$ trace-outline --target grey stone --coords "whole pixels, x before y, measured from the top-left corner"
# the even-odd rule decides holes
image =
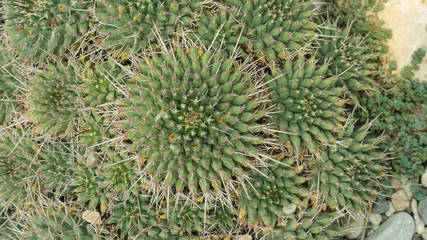
[[[395,212],[396,210],[393,204],[389,201],[388,201],[389,203],[389,207],[390,205],[389,211],[388,211],[385,213],[387,217],[388,217],[392,216]]]
[[[423,187],[427,187],[427,173],[424,173],[421,178],[421,184]]]
[[[351,218],[350,222],[348,225],[347,232],[348,232],[346,236],[349,239],[355,239],[359,237],[359,236],[362,232],[365,219],[363,213],[359,212],[355,214],[354,218]]]
[[[418,204],[418,212],[420,216],[424,223],[426,223],[427,221],[427,196],[425,199]]]
[[[417,202],[415,198],[414,197],[411,201],[411,207],[413,214],[413,215],[415,222],[415,232],[419,234],[422,234],[425,228],[425,224],[424,223],[421,219],[417,206]]]
[[[374,205],[372,209],[371,213],[376,214],[380,214],[388,212],[390,208],[390,206],[387,200],[385,199],[378,199]]]
[[[380,214],[370,214],[369,218],[370,222],[374,225],[379,225],[381,222],[382,218]]]
[[[427,228],[425,228],[422,234],[420,235],[422,235],[422,239],[425,240],[427,240]]]
[[[414,220],[408,213],[404,212],[400,212],[395,214],[382,224],[379,227],[373,234],[366,239],[367,240],[411,240],[414,234],[415,230],[415,225]]]

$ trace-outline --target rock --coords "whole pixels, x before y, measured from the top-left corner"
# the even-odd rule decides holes
[[[401,189],[396,192],[392,194],[392,202],[397,212],[404,211],[408,206],[409,208],[409,199],[407,195],[404,190]]]
[[[427,229],[425,228],[422,234],[420,235],[422,235],[422,239],[425,240],[427,240]]]
[[[375,202],[377,203],[374,203],[371,213],[375,214],[379,214],[386,213],[388,211],[389,211],[390,206],[387,200],[385,199],[379,199]]]
[[[412,183],[408,182],[408,183],[402,185],[402,188],[405,192],[409,200],[410,199],[413,197],[413,194],[411,190]]]
[[[427,198],[426,198],[418,204],[418,212],[423,222],[426,223],[427,221]]]
[[[101,214],[95,211],[85,210],[87,211],[83,212],[82,217],[84,220],[92,224],[99,225],[102,223],[100,215]]]
[[[375,231],[379,229],[379,225],[372,225],[373,232],[374,231]]]
[[[297,205],[292,203],[291,204],[287,204],[287,205],[283,207],[283,210],[286,215],[290,215],[294,213],[296,209]]]
[[[427,173],[424,173],[421,178],[421,184],[423,187],[427,187]]]
[[[382,219],[381,214],[373,214],[371,213],[369,217],[370,222],[374,225],[378,225],[380,224]]]
[[[394,178],[391,178],[390,183],[391,183],[391,187],[394,189],[399,189],[401,186],[402,184],[396,177],[392,177]]]
[[[360,212],[359,212],[355,214],[354,218],[351,218],[350,222],[348,225],[347,232],[348,232],[346,236],[349,239],[356,239],[362,232],[365,219],[364,215]]]
[[[393,215],[385,222],[379,226],[378,230],[374,232],[371,236],[369,236],[366,240],[411,240],[414,234],[414,229],[415,225],[414,220],[408,213],[404,212],[400,212]]]
[[[389,217],[393,215],[394,214],[396,210],[393,204],[389,201],[388,200],[389,206],[389,211],[385,213],[387,217]]]
[[[241,235],[243,236],[239,236],[236,240],[252,240],[252,236],[248,235]]]
[[[415,222],[415,232],[419,234],[422,234],[425,228],[425,224],[424,223],[421,219],[417,206],[417,202],[416,199],[412,199],[411,202],[411,207],[413,214],[413,215]]]

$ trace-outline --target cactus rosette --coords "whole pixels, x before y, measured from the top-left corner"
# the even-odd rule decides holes
[[[176,52],[172,51],[163,52],[161,56],[156,56],[141,65],[142,73],[136,74],[132,83],[126,85],[129,93],[127,99],[122,100],[127,106],[120,108],[127,119],[122,126],[127,129],[125,137],[133,141],[133,148],[139,152],[139,157],[147,159],[143,173],[151,177],[153,183],[158,184],[163,181],[164,189],[170,189],[174,186],[178,193],[184,192],[187,186],[191,194],[195,194],[199,188],[205,193],[213,189],[220,191],[229,186],[232,177],[240,177],[246,173],[242,168],[251,167],[251,158],[258,158],[259,151],[253,144],[261,141],[254,134],[262,129],[256,121],[264,115],[263,111],[256,110],[261,98],[257,96],[258,91],[256,87],[251,85],[251,77],[242,72],[243,66],[235,66],[234,59],[222,59],[220,53],[215,54],[207,53],[195,48],[187,49],[178,48]]]
[[[50,55],[63,55],[75,41],[88,32],[89,20],[88,9],[93,4],[89,1],[78,0],[45,0],[41,1],[31,0],[7,0],[5,4],[5,12],[6,20],[5,24],[6,30],[10,37],[10,43],[13,48],[20,50],[20,57],[27,58],[44,59]]]
[[[68,130],[72,130],[75,126],[76,121],[82,108],[79,85],[81,82],[81,78],[78,74],[79,66],[77,65],[68,64],[68,66],[64,66],[56,67],[52,65],[48,66],[47,71],[43,72],[37,72],[37,75],[32,77],[29,82],[27,97],[24,101],[30,109],[27,114],[28,121],[36,123],[35,131],[40,133],[42,132],[51,135],[58,135]]]
[[[274,60],[278,58],[284,59],[292,52],[298,51],[306,46],[308,42],[314,39],[317,24],[312,21],[313,13],[309,8],[311,4],[310,1],[292,0],[276,0],[272,1],[262,0],[251,0],[247,1],[239,0],[225,0],[230,7],[242,9],[235,14],[236,20],[244,24],[244,29],[242,34],[248,41],[245,45],[245,50],[249,53],[254,52],[258,55],[265,56],[270,60]]]
[[[313,59],[306,61],[302,56],[295,62],[287,61],[282,71],[273,69],[273,75],[267,77],[272,94],[272,103],[277,104],[276,111],[272,118],[274,123],[276,123],[279,131],[279,138],[282,143],[290,141],[298,153],[302,153],[302,146],[305,146],[313,154],[317,152],[318,145],[335,142],[334,132],[338,132],[343,127],[341,123],[346,120],[343,116],[343,105],[345,101],[341,99],[342,88],[334,87],[334,83],[338,80],[336,76],[332,76],[328,78],[324,77],[328,65],[316,66]],[[278,73],[283,71],[283,75]]]
[[[95,9],[95,14],[100,23],[98,26],[99,31],[109,38],[101,44],[104,46],[120,48],[123,47],[128,47],[136,51],[144,49],[150,45],[158,43],[158,36],[161,39],[167,39],[174,36],[177,32],[181,32],[190,27],[192,23],[204,6],[204,1],[184,0],[177,1],[173,0],[160,1],[162,0],[147,1],[149,0],[139,1],[133,0],[129,1],[117,0],[99,0]]]
[[[344,135],[337,137],[336,145],[328,147],[318,162],[313,163],[315,172],[310,184],[314,189],[319,188],[318,196],[325,199],[325,201],[330,207],[341,208],[346,207],[360,211],[362,207],[372,201],[377,191],[381,186],[381,181],[385,175],[385,169],[382,163],[384,158],[384,154],[376,150],[380,140],[376,138],[366,138],[370,124],[366,124],[355,130],[354,127],[354,121],[345,129]]]
[[[297,205],[302,205],[303,203],[300,199],[309,195],[309,191],[300,186],[307,180],[303,176],[298,176],[296,170],[290,167],[295,161],[295,159],[288,159],[282,162],[285,166],[278,163],[273,163],[271,167],[262,169],[262,171],[267,177],[264,176],[257,172],[256,172],[251,176],[253,180],[251,182],[254,188],[249,188],[247,191],[249,195],[242,191],[239,201],[241,215],[239,217],[247,216],[249,226],[254,226],[257,221],[260,226],[261,225],[271,228],[275,226],[278,219],[282,219],[286,217],[286,215],[283,208],[288,207],[292,204]]]

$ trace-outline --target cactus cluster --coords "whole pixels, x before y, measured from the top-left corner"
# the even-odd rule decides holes
[[[251,79],[233,59],[223,59],[220,53],[215,54],[195,48],[187,49],[179,48],[174,51],[165,51],[139,66],[141,70],[126,86],[129,95],[123,101],[124,106],[119,110],[127,119],[122,125],[127,130],[125,136],[133,141],[133,149],[139,152],[139,158],[147,158],[144,173],[151,178],[154,184],[162,183],[165,190],[173,188],[179,193],[186,188],[195,194],[199,189],[204,192],[214,189],[220,191],[232,183],[232,178],[238,178],[246,174],[243,168],[251,166],[251,158],[258,157],[258,150],[253,146],[261,140],[253,134],[262,130],[256,121],[264,115],[263,111],[256,110],[260,100],[256,96],[257,88],[251,85]]]
[[[38,60],[53,55],[62,55],[82,36],[88,32],[89,28],[89,17],[88,10],[92,4],[91,1],[75,0],[70,1],[66,0],[48,0],[44,1],[30,0],[6,0],[4,9],[6,20],[5,25],[6,31],[9,37],[11,47],[18,50],[20,57]]]
[[[295,62],[287,61],[283,69],[279,70],[274,69],[273,74],[267,78],[270,87],[273,92],[272,97],[272,103],[277,104],[276,111],[272,117],[278,128],[280,141],[284,143],[290,140],[295,150],[301,153],[303,146],[307,148],[311,153],[315,153],[318,145],[336,142],[334,134],[342,129],[342,122],[346,120],[343,116],[343,107],[345,100],[341,99],[342,88],[334,86],[338,78],[336,75],[325,77],[328,65],[317,66],[313,59],[306,61],[304,57],[299,57]]]
[[[350,212],[363,211],[384,188],[388,169],[381,141],[371,129],[379,130],[390,121],[391,111],[402,111],[400,119],[407,118],[407,107],[424,105],[412,103],[423,100],[425,88],[412,81],[412,72],[425,53],[417,50],[412,68],[403,72],[409,89],[416,85],[414,97],[397,95],[414,105],[396,106],[384,113],[383,99],[371,100],[364,96],[375,96],[379,55],[369,45],[371,38],[358,34],[336,17],[330,19],[320,11],[316,14],[310,1],[286,0],[206,0],[202,1],[184,0],[42,0],[20,1],[5,0],[0,5],[0,12],[5,13],[0,22],[0,105],[0,238],[54,239],[235,239],[240,235],[250,235],[255,239],[340,239],[346,232],[341,218]],[[421,128],[422,118],[417,118],[404,132]],[[422,144],[424,137],[422,131],[415,131],[414,142]],[[96,222],[89,219],[89,215],[98,217]],[[377,121],[370,122],[381,111]],[[356,27],[364,30],[359,21]]]
[[[370,76],[372,71],[374,70],[374,65],[368,62],[373,54],[368,54],[368,48],[363,40],[361,36],[353,36],[350,32],[350,28],[338,29],[338,25],[329,23],[321,30],[324,37],[319,37],[319,47],[318,58],[320,63],[324,64],[328,64],[328,69],[327,74],[330,75],[338,76],[337,84],[335,85],[348,89],[348,98],[357,103],[360,97],[359,91],[368,90],[372,87],[373,80]],[[325,39],[331,37],[334,39]]]
[[[315,173],[312,179],[312,185],[314,189],[318,189],[318,195],[321,195],[329,206],[334,207],[347,207],[351,209],[361,210],[364,204],[370,201],[375,195],[376,189],[381,186],[380,180],[385,173],[385,168],[380,164],[384,156],[381,152],[376,152],[375,150],[379,141],[377,138],[366,138],[370,124],[366,124],[355,130],[353,122],[346,129],[342,136],[338,137],[335,145],[326,150],[314,167]],[[370,185],[365,184],[368,181],[372,181]]]
[[[68,66],[55,67],[54,65],[49,65],[46,71],[37,73],[36,76],[31,77],[28,86],[29,91],[25,100],[29,109],[27,116],[28,120],[36,123],[35,130],[38,132],[49,132],[49,134],[60,134],[66,131],[71,131],[75,126],[75,122],[79,115],[79,106],[81,101],[79,97],[80,92],[78,84],[81,80],[76,70],[70,63]]]
[[[120,48],[124,47],[128,47],[135,51],[137,51],[159,43],[158,39],[166,39],[174,37],[177,33],[182,32],[189,28],[197,16],[199,11],[203,10],[203,1],[185,0],[175,1],[177,0],[168,0],[164,1],[160,0],[149,1],[149,0],[140,1],[130,0],[132,1],[116,0],[98,0],[95,10],[95,15],[100,24],[97,29],[108,37],[103,43],[103,46]]]

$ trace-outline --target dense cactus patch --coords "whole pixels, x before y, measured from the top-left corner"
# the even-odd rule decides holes
[[[45,0],[17,1],[7,0],[0,3],[0,189],[0,239],[16,238],[35,239],[233,239],[248,234],[254,239],[342,239],[346,232],[344,217],[367,208],[377,196],[386,192],[385,185],[393,170],[418,169],[415,165],[425,162],[424,154],[425,85],[414,80],[413,75],[426,52],[416,50],[411,65],[398,76],[382,68],[379,59],[384,52],[385,31],[369,35],[372,19],[364,14],[339,17],[336,13],[354,13],[362,1],[341,1],[348,9],[328,11],[337,7],[335,3],[328,7],[308,1],[290,0],[206,0],[202,1],[184,0]],[[386,161],[390,151],[402,161]],[[382,91],[378,83],[391,90]],[[386,131],[386,136],[379,138],[382,130]],[[353,25],[344,21],[354,19]],[[421,109],[422,115],[413,114]],[[397,136],[392,132],[399,128]]]

